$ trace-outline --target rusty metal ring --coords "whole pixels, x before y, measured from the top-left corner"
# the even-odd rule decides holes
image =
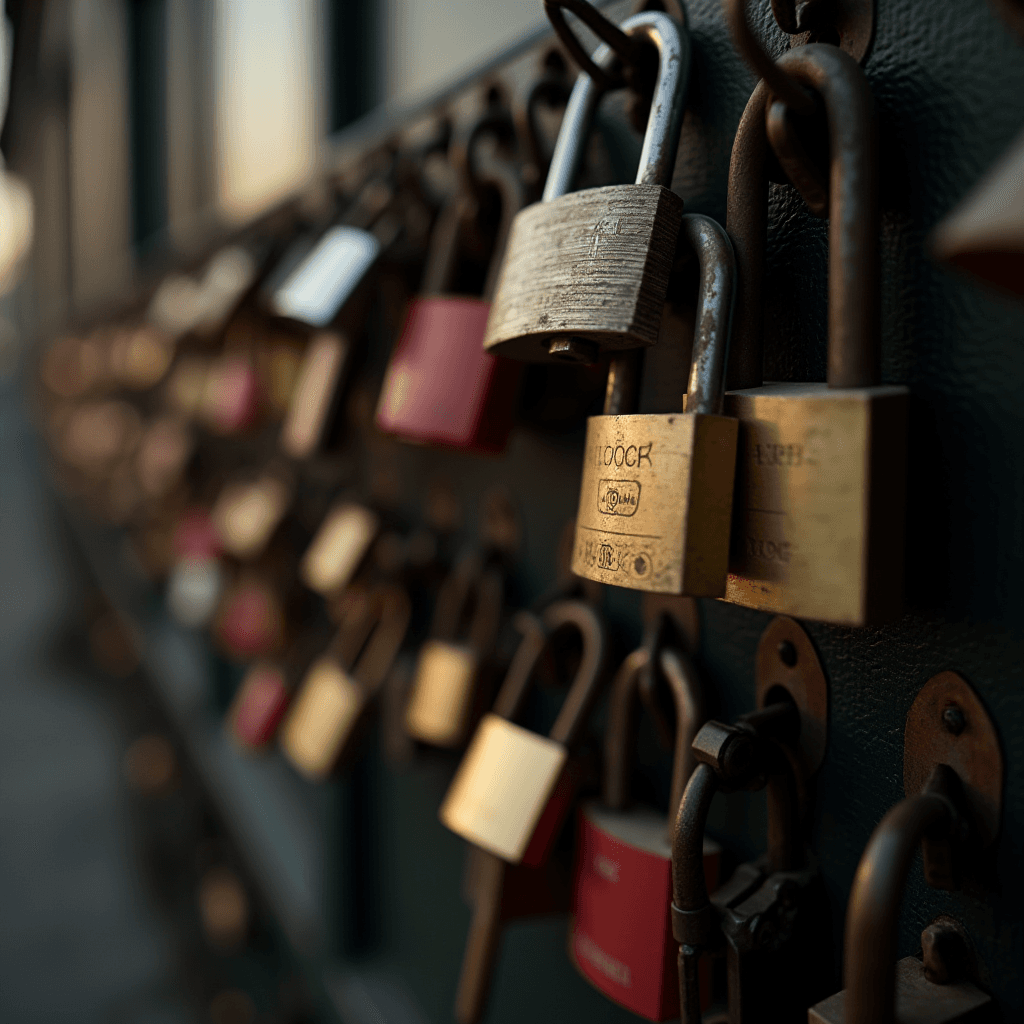
[[[562,8],[568,9],[589,27],[616,54],[623,65],[635,65],[640,46],[637,40],[633,39],[585,0],[544,0],[545,11],[558,37],[579,67],[589,75],[602,91],[621,87],[624,83],[623,75],[610,73],[596,64],[585,50],[576,35],[566,22]]]
[[[801,114],[809,114],[814,112],[814,98],[769,56],[751,29],[746,17],[746,0],[723,0],[724,13],[732,35],[734,46],[756,75],[763,79],[769,91],[789,108]]]

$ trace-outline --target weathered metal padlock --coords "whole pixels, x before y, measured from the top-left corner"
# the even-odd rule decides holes
[[[439,589],[430,638],[421,647],[405,712],[405,727],[414,739],[440,747],[458,747],[464,742],[472,721],[478,681],[483,664],[492,651],[500,627],[505,575],[497,565],[486,565],[480,553],[473,552],[461,560]],[[471,607],[472,611],[464,636],[460,638],[467,611]]]
[[[754,91],[737,132],[730,172],[728,230],[736,247],[739,272],[738,315],[732,343],[741,380],[733,369],[724,410],[741,421],[731,558],[726,600],[753,608],[842,624],[859,625],[898,616],[903,601],[903,547],[908,390],[904,387],[880,385],[877,166],[872,98],[865,76],[853,59],[834,46],[813,43],[787,52],[778,62],[784,71],[823,96],[831,134],[828,384],[792,383],[762,384],[760,280],[766,223],[765,112],[770,98],[762,82]]]
[[[827,986],[830,960],[829,927],[820,910],[825,901],[819,874],[802,840],[806,783],[824,756],[828,689],[811,641],[795,621],[777,617],[762,636],[757,653],[756,684],[760,709],[742,716],[733,727],[709,720],[698,733],[691,748],[698,763],[687,784],[674,826],[672,917],[673,933],[679,945],[678,963],[681,1024],[701,1024],[699,970],[701,954],[726,946],[729,1019],[750,1024],[802,1024],[808,1007]],[[717,790],[766,789],[768,801],[768,855],[741,866],[713,896],[708,898],[703,869],[703,836],[712,798]]]
[[[211,512],[211,518],[224,550],[239,560],[250,561],[258,557],[266,548],[285,515],[293,496],[293,483],[286,474],[270,468],[254,479],[230,481],[221,489]]]
[[[690,52],[689,32],[662,12],[646,12],[627,19],[621,27],[631,38],[651,42],[659,51],[658,75],[635,184],[589,189],[569,194],[602,88],[585,71],[579,76],[567,106],[541,201],[522,210],[514,221],[484,339],[484,346],[491,353],[529,361],[564,360],[594,363],[600,351],[651,346],[657,341],[684,203],[670,189],[684,111]],[[605,44],[594,53],[593,62],[600,68],[612,66],[613,52]]]
[[[903,892],[919,846],[922,850],[925,882],[937,889],[958,889],[970,856],[992,845],[999,834],[1003,787],[1003,756],[997,730],[976,693],[957,673],[943,672],[929,680],[919,693],[906,719],[904,755],[904,786],[907,797],[888,812],[873,833],[858,865],[847,908],[844,948],[844,990],[809,1009],[809,1024],[908,1024],[919,1021],[940,1024],[981,1020],[992,999],[977,986],[977,974],[964,929],[949,917],[940,917],[922,932],[923,961],[914,956],[897,959],[900,912]]]
[[[614,406],[621,391],[610,377],[604,415],[588,419],[572,571],[590,580],[646,591],[713,597],[725,594],[738,428],[738,420],[721,414],[733,297],[734,266],[731,243],[718,223],[701,215],[686,215],[682,229],[700,259],[701,274],[696,331],[688,390],[682,414],[623,414]],[[620,370],[613,360],[612,375]]]
[[[571,803],[575,783],[571,752],[583,729],[601,684],[606,646],[605,629],[595,609],[579,601],[564,601],[547,608],[542,619],[549,636],[565,627],[578,631],[584,644],[579,666],[562,709],[546,738],[511,722],[526,695],[539,653],[512,663],[492,710],[481,721],[439,811],[440,821],[455,833],[508,862],[539,865],[547,858]]]
[[[577,969],[605,995],[648,1020],[663,1021],[679,1016],[676,947],[673,941],[670,910],[672,895],[670,830],[693,764],[690,746],[702,720],[703,699],[698,680],[685,652],[661,641],[664,623],[657,620],[648,640],[625,660],[612,686],[605,746],[603,800],[582,805],[578,833],[570,951]],[[634,730],[641,673],[651,671],[667,680],[676,710],[676,741],[668,817],[650,808],[628,808]],[[705,838],[703,860],[706,883],[713,888],[717,885],[720,848]]]
[[[410,599],[404,589],[393,584],[368,590],[360,601],[351,602],[349,621],[343,624],[335,646],[312,665],[302,682],[279,732],[279,742],[286,757],[301,774],[314,781],[326,779],[351,753],[368,712],[390,669],[404,640],[411,613]]]
[[[411,302],[399,340],[391,355],[377,407],[376,422],[381,430],[409,441],[483,452],[503,452],[513,425],[515,403],[522,367],[483,351],[483,337],[499,267],[512,221],[524,204],[524,190],[517,166],[508,157],[480,152],[488,142],[497,145],[497,134],[512,135],[511,115],[491,114],[476,125],[466,144],[463,173],[467,183],[442,210],[431,241],[421,295]],[[502,205],[491,263],[481,298],[452,294],[462,224],[476,202],[472,193],[487,188],[497,189]]]

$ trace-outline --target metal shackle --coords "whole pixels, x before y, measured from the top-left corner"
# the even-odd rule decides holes
[[[661,644],[663,621],[659,616],[659,621],[641,646],[625,659],[612,684],[604,749],[605,757],[602,800],[612,810],[625,810],[629,803],[629,777],[634,758],[638,703],[641,697],[641,679],[647,669],[657,667],[668,683],[675,709],[676,727],[669,805],[669,822],[673,821],[693,766],[691,745],[701,722],[702,698],[699,682],[689,660],[683,652]]]
[[[684,409],[688,413],[717,414],[722,411],[725,375],[735,298],[736,264],[732,244],[725,230],[712,218],[697,214],[688,214],[683,216],[682,231],[698,258],[700,273],[696,323],[689,380]]]
[[[470,603],[475,600],[466,635],[466,644],[476,652],[483,653],[490,649],[498,630],[504,593],[504,577],[501,569],[493,565],[486,565],[481,555],[475,551],[463,557],[440,586],[430,635],[439,640],[453,642],[459,639],[460,626]]]
[[[790,78],[816,91],[824,101],[828,121],[830,157],[829,188],[828,383],[833,389],[874,386],[880,382],[879,318],[879,219],[877,137],[872,93],[860,65],[843,50],[828,44],[809,44],[786,52],[778,64]]]
[[[690,67],[690,40],[688,30],[662,12],[644,12],[626,19],[621,26],[627,35],[649,42],[657,48],[659,55],[658,72],[635,183],[670,186],[685,112],[685,100]],[[587,72],[583,70],[578,77],[567,104],[551,161],[542,197],[544,203],[571,192],[595,110],[604,90]],[[601,68],[611,67],[616,55],[607,44],[602,44],[593,54],[593,62]]]
[[[339,634],[335,647],[339,661],[364,688],[369,693],[374,693],[384,681],[403,642],[411,615],[411,602],[404,588],[397,585],[378,586],[361,598],[362,606],[357,609],[351,621],[345,623]]]
[[[565,600],[553,604],[540,616],[521,611],[513,621],[523,636],[494,704],[492,713],[510,720],[515,718],[533,681],[534,671],[553,634],[563,628],[572,627],[580,634],[583,648],[580,662],[564,702],[549,733],[550,738],[569,747],[576,739],[598,694],[606,657],[606,635],[600,616],[590,605],[578,600]]]
[[[844,982],[846,989],[845,1018],[848,1024],[892,1024],[895,1018],[898,923],[903,891],[916,854],[923,838],[962,838],[968,827],[957,806],[962,782],[953,769],[941,763],[934,768],[922,792],[904,799],[890,810],[875,829],[858,865],[848,904],[845,933]]]

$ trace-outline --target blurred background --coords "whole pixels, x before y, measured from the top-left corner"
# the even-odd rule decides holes
[[[0,103],[5,111],[0,211],[0,713],[0,1020],[14,1024],[83,1022],[244,1024],[253,1020],[313,1019],[302,984],[283,964],[273,938],[263,935],[249,958],[231,968],[245,974],[242,985],[195,959],[211,939],[229,950],[257,914],[230,864],[232,856],[198,786],[190,782],[159,727],[160,714],[141,682],[131,645],[91,584],[47,496],[20,374],[32,372],[25,340],[112,306],[151,262],[198,251],[227,226],[247,221],[312,181],[334,133],[377,107],[412,105],[543,24],[543,9],[533,0],[7,0],[0,51]],[[203,868],[202,913],[195,921],[193,896],[171,893],[158,871],[183,831],[207,836],[195,856],[215,867]],[[147,795],[168,794],[148,832],[136,826]]]

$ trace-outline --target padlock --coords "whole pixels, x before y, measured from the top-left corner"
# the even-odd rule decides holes
[[[760,275],[766,225],[765,110],[770,99],[763,83],[754,90],[737,133],[730,172],[729,231],[737,251],[739,294],[730,383],[724,410],[741,421],[730,570],[725,599],[748,607],[841,624],[859,625],[895,617],[902,609],[907,388],[879,385],[877,161],[872,97],[863,73],[851,56],[828,44],[810,44],[787,52],[778,62],[784,71],[821,95],[828,113],[831,143],[828,382],[761,384],[760,336]]]
[[[514,133],[509,115],[489,113],[474,128],[466,144],[462,174],[467,183],[443,208],[432,237],[421,295],[410,303],[403,328],[389,362],[376,411],[377,427],[404,440],[482,452],[500,453],[507,446],[522,367],[484,351],[482,343],[499,264],[512,220],[524,204],[523,189],[516,164],[496,151],[500,136]],[[462,224],[477,203],[474,194],[486,189],[497,190],[502,211],[486,280],[481,298],[451,294]],[[479,152],[490,142],[495,152]]]
[[[578,833],[570,954],[578,970],[606,996],[647,1020],[664,1021],[679,1015],[676,949],[672,934],[670,909],[672,896],[670,829],[692,766],[691,742],[702,721],[703,701],[699,683],[685,653],[661,642],[662,622],[654,622],[653,636],[625,660],[612,686],[605,743],[603,800],[582,805]],[[652,671],[667,680],[676,709],[676,740],[668,817],[650,808],[627,808],[636,711],[641,674]],[[720,848],[705,837],[703,861],[706,883],[713,888],[717,885]],[[710,976],[704,979],[704,1007],[710,991]]]
[[[461,560],[440,588],[430,635],[420,650],[405,712],[405,726],[410,736],[419,741],[441,747],[454,748],[462,745],[471,726],[480,673],[494,646],[501,620],[505,576],[499,566],[486,564],[480,553],[472,552]],[[472,610],[464,637],[459,639],[469,606]]]
[[[286,614],[278,589],[271,577],[257,569],[247,568],[228,585],[218,607],[214,622],[214,635],[221,648],[232,658],[247,662],[259,658],[269,658],[281,653],[286,641]]]
[[[576,782],[571,753],[581,733],[601,685],[606,646],[604,627],[595,609],[581,602],[564,600],[548,608],[542,618],[549,636],[562,628],[572,628],[582,636],[583,648],[580,663],[564,704],[547,738],[540,736],[511,722],[526,694],[540,650],[530,660],[525,657],[511,666],[492,710],[481,721],[440,808],[439,817],[447,828],[487,851],[513,864],[541,865],[548,857],[571,802]]]
[[[977,694],[959,674],[947,671],[931,678],[920,691],[906,718],[904,749],[904,788],[908,796],[885,815],[868,842],[855,874],[847,908],[844,947],[844,990],[809,1009],[809,1024],[906,1024],[923,1021],[945,1024],[989,1019],[992,999],[978,987],[977,971],[964,928],[945,915],[932,922],[922,934],[923,961],[912,955],[897,961],[901,900],[919,848],[921,852],[925,882],[936,889],[961,889],[963,875],[998,838],[1003,796],[1003,754],[997,730]]]
[[[828,988],[831,959],[825,892],[812,855],[803,845],[807,784],[824,756],[827,718],[827,685],[811,641],[795,621],[777,617],[763,634],[758,648],[756,676],[759,709],[742,716],[733,727],[709,720],[698,732],[691,747],[698,764],[690,776],[675,820],[672,847],[672,929],[679,946],[678,966],[681,1024],[701,1024],[700,966],[702,954],[726,947],[729,1020],[753,1024],[796,1024],[805,1020],[807,1008]],[[716,791],[766,789],[768,807],[767,856],[743,865],[709,899],[703,864],[703,838],[710,805]]]
[[[374,511],[358,503],[342,501],[332,507],[328,512],[300,562],[299,573],[302,582],[310,589],[328,599],[344,591],[360,568],[380,530],[380,518]]]
[[[241,560],[252,560],[263,552],[284,517],[292,498],[293,491],[292,484],[287,475],[269,469],[253,480],[232,481],[225,485],[216,499],[210,516],[225,552]]]
[[[588,189],[569,194],[602,87],[585,71],[581,72],[568,102],[541,201],[519,212],[513,224],[484,340],[487,351],[529,361],[563,360],[593,363],[601,350],[617,350],[654,345],[658,337],[684,202],[670,190],[685,104],[690,48],[688,31],[661,12],[647,12],[629,17],[621,26],[630,39],[654,44],[659,54],[658,74],[635,184]],[[612,66],[613,52],[605,44],[594,53],[593,62],[600,68]]]
[[[182,515],[175,529],[173,542],[176,558],[168,575],[166,599],[169,612],[182,625],[189,628],[205,627],[216,612],[225,584],[225,572],[219,556],[222,550],[220,539],[208,512],[201,508],[191,508]]]
[[[315,242],[307,237],[299,239],[272,273],[264,289],[264,299],[273,314],[284,319],[288,327],[310,337],[279,437],[280,448],[294,459],[306,459],[323,445],[340,401],[344,383],[353,355],[353,338],[338,322],[346,305],[353,300],[383,251],[397,233],[395,218],[389,215],[395,193],[384,177],[375,177],[364,186],[343,224],[332,226]]]
[[[734,266],[731,243],[718,223],[701,215],[686,215],[681,229],[700,258],[701,280],[691,371],[683,412],[653,415],[615,408],[623,391],[614,377],[623,370],[621,357],[613,360],[603,416],[588,419],[572,571],[591,580],[645,591],[713,597],[725,594],[738,429],[738,420],[721,414],[733,297]]]
[[[287,709],[289,692],[283,669],[274,663],[260,662],[251,667],[246,674],[232,703],[227,716],[228,732],[237,744],[246,750],[255,751],[264,750],[272,741]]]
[[[507,920],[538,914],[560,912],[569,908],[569,882],[561,876],[557,857],[548,857],[571,798],[571,785],[543,785],[544,790],[551,793],[534,836],[537,847],[515,864],[472,840],[467,852],[464,891],[473,912],[457,989],[455,1013],[458,1024],[478,1024],[484,1013],[499,949],[502,927]],[[599,677],[604,644],[602,623],[590,606],[577,601],[561,601],[550,606],[543,617],[522,610],[513,620],[521,638],[496,701],[493,716],[515,729],[507,719],[515,715],[525,697],[535,671],[554,631],[570,625],[580,631],[584,646],[576,676],[553,732],[573,739],[594,696],[595,682]],[[490,769],[478,762],[478,787],[503,783],[505,775],[514,775],[519,768],[536,769],[544,751],[520,747],[521,758],[516,752]],[[458,775],[446,799],[446,805],[458,783]],[[489,824],[485,810],[482,822]],[[528,785],[533,790],[535,778]]]
[[[343,624],[334,646],[314,663],[303,680],[279,731],[279,741],[284,754],[300,774],[313,781],[323,781],[343,762],[351,756],[370,709],[403,643],[411,614],[411,604],[405,589],[396,585],[382,585],[369,590],[356,601],[350,602],[348,621]]]

